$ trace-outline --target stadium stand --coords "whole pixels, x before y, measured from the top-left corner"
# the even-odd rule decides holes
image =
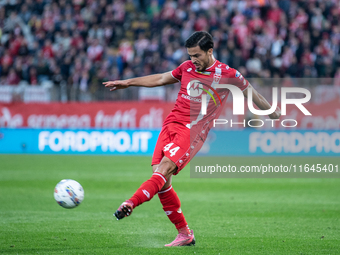
[[[12,95],[9,91],[20,93],[32,93],[32,86],[40,87],[42,91],[53,90],[52,96],[38,97],[48,101],[139,100],[139,87],[108,94],[102,85],[102,81],[127,78],[172,70],[188,58],[184,44],[185,39],[195,30],[205,30],[210,32],[215,40],[215,55],[217,59],[237,69],[247,78],[322,78],[321,84],[328,85],[322,91],[329,90],[333,93],[335,87],[340,92],[340,59],[339,55],[340,35],[340,0],[254,0],[248,1],[214,0],[129,0],[125,1],[119,0],[1,0],[0,8],[0,85],[7,85],[0,90]],[[162,100],[172,101],[176,99],[179,83],[165,88],[167,93],[160,92],[156,95],[163,95]],[[7,87],[17,85],[14,90]]]

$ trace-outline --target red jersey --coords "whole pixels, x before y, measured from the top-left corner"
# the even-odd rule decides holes
[[[178,123],[184,125],[192,132],[198,133],[203,139],[205,139],[213,123],[213,119],[217,119],[221,112],[224,104],[226,101],[229,93],[229,89],[214,89],[217,84],[231,84],[237,86],[242,92],[248,87],[249,83],[237,70],[231,68],[227,65],[216,60],[213,65],[208,68],[204,71],[200,72],[196,70],[192,62],[189,60],[182,63],[182,64],[170,73],[176,79],[181,82],[181,87],[174,108],[165,120],[163,126],[173,123]],[[207,94],[207,110],[204,116],[201,112],[202,94]],[[219,100],[220,97],[222,104],[222,106]],[[217,92],[218,96],[214,94]],[[210,95],[214,96],[212,99]]]

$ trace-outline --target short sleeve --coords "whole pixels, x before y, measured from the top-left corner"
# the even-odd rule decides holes
[[[243,91],[249,86],[249,82],[244,78],[240,72],[234,69],[233,72],[234,70],[234,75],[235,79],[233,81],[233,85],[237,86],[238,87]]]
[[[178,80],[179,81],[181,81],[182,75],[182,65],[179,66],[171,72],[172,77]]]

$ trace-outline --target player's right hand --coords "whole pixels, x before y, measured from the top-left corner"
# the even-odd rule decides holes
[[[103,82],[104,86],[110,88],[110,91],[113,91],[119,89],[124,89],[128,87],[129,87],[127,80],[118,80],[114,81],[111,81]]]

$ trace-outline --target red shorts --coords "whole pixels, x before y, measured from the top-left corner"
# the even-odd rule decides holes
[[[174,123],[162,127],[153,155],[152,160],[152,165],[159,164],[164,156],[168,157],[171,160],[175,163],[177,167],[177,172],[173,175],[177,175],[179,171],[183,169],[197,153],[203,145],[204,141],[200,136],[191,134],[190,129],[180,124]]]

